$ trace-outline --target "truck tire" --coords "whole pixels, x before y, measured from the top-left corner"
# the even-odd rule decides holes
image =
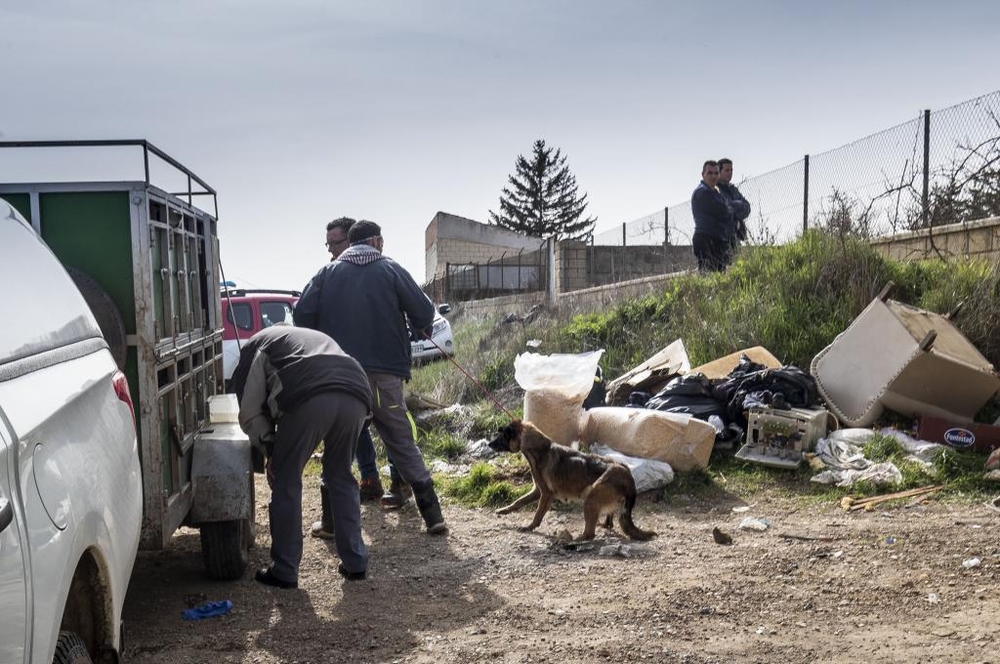
[[[92,660],[82,639],[75,633],[62,630],[59,634],[53,659],[53,664],[92,664]]]
[[[126,330],[123,319],[117,307],[111,297],[100,285],[97,281],[79,269],[66,265],[66,269],[83,296],[97,321],[103,335],[109,346],[111,354],[119,368],[124,370],[127,354]]]
[[[250,514],[249,518],[215,522],[205,522],[200,524],[200,539],[204,562],[209,577],[218,580],[234,580],[242,578],[249,562],[249,549],[253,547],[255,542],[255,498],[253,474],[250,473],[249,483],[250,499]]]
[[[205,566],[210,578],[220,580],[234,580],[242,578],[249,561],[248,531],[250,527],[246,518],[219,522],[205,522],[200,525],[200,539]]]

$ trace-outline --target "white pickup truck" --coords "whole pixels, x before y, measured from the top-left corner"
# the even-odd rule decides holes
[[[65,269],[28,224],[0,198],[0,291],[6,304],[18,313],[0,326],[0,663],[47,664],[51,662],[117,662],[121,646],[121,612],[140,537],[142,514],[142,484],[132,401],[125,375],[118,369],[91,311]]]

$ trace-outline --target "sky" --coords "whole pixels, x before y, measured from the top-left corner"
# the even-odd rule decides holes
[[[730,156],[738,179],[761,174],[917,117],[921,109],[942,109],[1000,88],[992,50],[1000,31],[1000,3],[994,1],[688,2],[621,0],[398,0],[351,2],[312,0],[0,1],[0,140],[147,139],[192,170],[218,192],[220,255],[226,277],[245,287],[300,289],[326,261],[325,223],[343,215],[377,221],[383,228],[385,251],[423,284],[426,228],[438,210],[486,223],[519,154],[529,155],[536,138],[560,149],[588,202],[598,233],[689,199],[705,159]],[[0,150],[0,182],[66,179],[141,179],[141,155],[104,157],[77,149],[57,155]]]

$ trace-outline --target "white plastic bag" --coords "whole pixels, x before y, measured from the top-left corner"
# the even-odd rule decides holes
[[[583,403],[593,386],[600,358],[604,351],[602,349],[582,354],[553,354],[521,353],[514,360],[515,380],[525,391],[523,420],[530,422],[555,442],[568,446],[578,439]]]
[[[628,456],[614,450],[606,445],[596,444],[590,446],[590,453],[609,458],[624,464],[629,468],[635,482],[637,492],[639,493],[663,487],[674,480],[674,472],[670,465],[663,461]]]

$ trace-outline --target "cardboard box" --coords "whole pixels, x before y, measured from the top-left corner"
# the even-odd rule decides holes
[[[960,449],[973,449],[979,452],[988,453],[1000,446],[1000,426],[984,424],[968,424],[960,423],[933,416],[923,416],[921,420],[918,434],[920,439],[944,444]]]

